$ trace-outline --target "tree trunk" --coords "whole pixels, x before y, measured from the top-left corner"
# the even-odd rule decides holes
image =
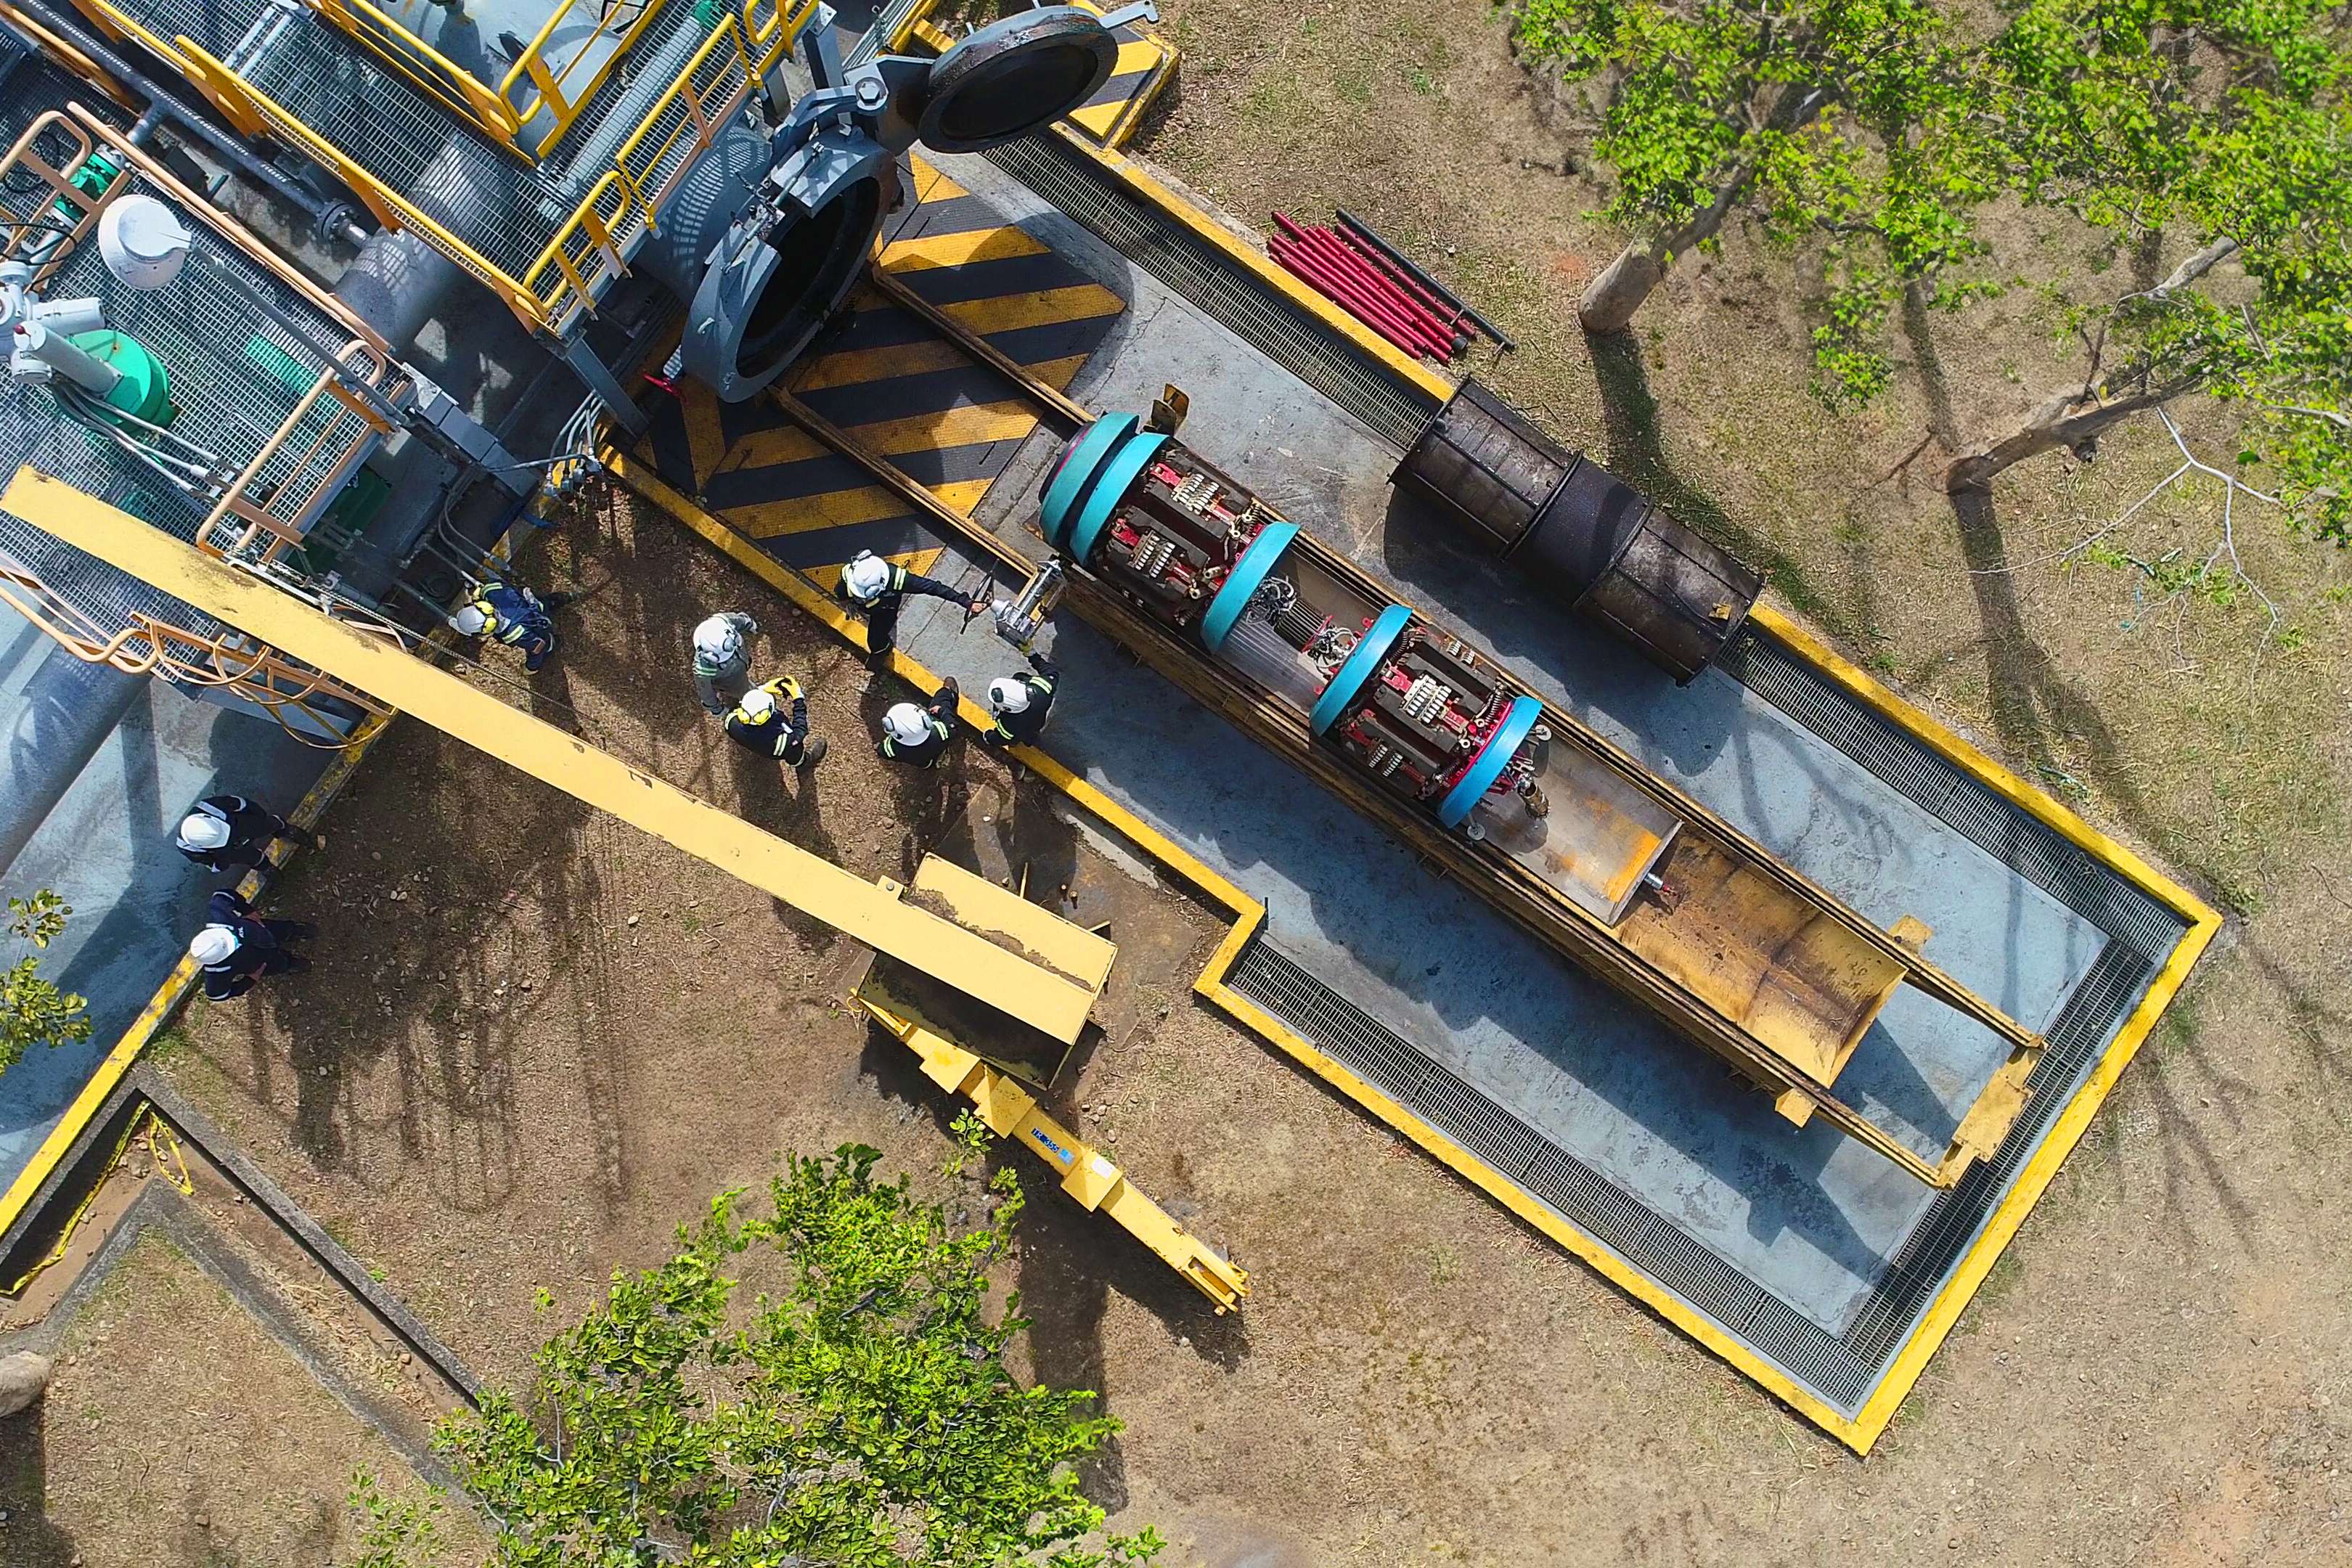
[[[1948,493],[1987,490],[1995,476],[2015,463],[2058,448],[2077,447],[2132,416],[2163,405],[2189,388],[2186,384],[2175,384],[2069,413],[2091,399],[2091,389],[2077,384],[2053,393],[2008,434],[1980,445],[1953,459],[1945,472],[1944,487]]]
[[[1753,153],[1736,163],[1709,203],[1678,227],[1648,230],[1631,243],[1590,283],[1578,306],[1580,325],[1587,333],[1604,334],[1625,331],[1636,311],[1661,282],[1672,262],[1691,248],[1714,237],[1750,184],[1758,166]],[[1790,132],[1813,119],[1830,100],[1824,88],[1791,85],[1782,92],[1767,122],[1774,132]]]
[[[1587,333],[1606,334],[1625,331],[1636,311],[1663,280],[1673,259],[1716,236],[1748,183],[1753,169],[1742,166],[1703,210],[1676,229],[1651,231],[1629,244],[1589,285],[1579,304],[1580,323]]]
[[[51,1373],[51,1363],[47,1358],[30,1352],[19,1352],[0,1358],[0,1419],[14,1415],[39,1400],[46,1389]]]

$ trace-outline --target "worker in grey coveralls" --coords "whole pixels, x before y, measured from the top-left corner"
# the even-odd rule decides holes
[[[713,715],[725,715],[749,689],[750,640],[758,635],[758,625],[751,616],[739,612],[724,612],[709,616],[697,626],[693,635],[693,673],[699,703]]]

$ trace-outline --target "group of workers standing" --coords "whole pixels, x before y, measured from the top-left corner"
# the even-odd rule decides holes
[[[752,685],[750,674],[750,640],[759,630],[751,616],[724,611],[699,623],[693,636],[693,675],[705,710],[722,718],[726,733],[740,744],[799,770],[814,766],[826,753],[827,741],[810,732],[806,698],[801,684],[788,676]],[[887,664],[903,600],[909,595],[936,598],[959,606],[968,622],[991,611],[992,602],[862,551],[845,566],[836,594],[865,615],[869,663],[877,669]],[[956,731],[960,687],[950,679],[944,680],[927,704],[903,700],[883,712],[874,744],[881,758],[912,767],[933,768],[949,753]],[[990,681],[986,695],[992,723],[976,732],[982,742],[996,748],[1031,742],[1043,729],[1055,695],[1055,668],[1043,654],[1024,648],[1031,670]]]
[[[751,678],[751,644],[760,629],[751,616],[729,610],[698,624],[692,637],[692,677],[698,700],[735,742],[798,771],[814,767],[828,752],[828,740],[811,731],[806,692],[790,675],[754,683]],[[309,962],[298,949],[314,931],[302,921],[257,919],[250,903],[233,886],[210,894],[204,925],[188,944],[208,1000],[240,997],[268,975],[304,971]],[[214,872],[239,871],[264,862],[276,841],[307,841],[285,818],[242,796],[224,794],[195,802],[176,828],[175,846],[186,857]],[[908,595],[939,599],[961,607],[967,624],[993,608],[992,602],[862,551],[844,569],[836,594],[865,616],[870,667],[886,668],[902,603]],[[566,594],[538,595],[520,585],[493,582],[448,616],[452,630],[519,648],[529,671],[538,671],[561,643],[551,614],[572,601]],[[959,683],[948,678],[926,704],[902,700],[883,712],[874,745],[879,757],[911,768],[936,768],[952,748],[958,722]],[[990,681],[985,696],[992,722],[975,734],[993,750],[1032,742],[1044,729],[1055,695],[1057,668],[1044,654],[1018,644],[1031,668]]]

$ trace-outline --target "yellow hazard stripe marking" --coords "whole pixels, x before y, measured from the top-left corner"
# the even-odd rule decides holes
[[[1007,226],[927,236],[891,242],[881,249],[880,264],[892,272],[914,271],[1045,253],[1049,247],[1016,226]]]
[[[770,539],[870,522],[907,514],[908,503],[885,487],[866,485],[803,497],[727,509],[717,513],[729,526],[753,539]],[[967,516],[992,482],[985,478],[929,487],[944,503]]]
[[[920,155],[916,154],[909,157],[918,205],[948,200],[968,195],[969,192]]]
[[[936,448],[971,445],[1024,437],[1038,423],[1031,405],[1023,400],[1008,400],[866,424],[855,427],[867,445],[879,455],[897,457]],[[829,454],[831,449],[795,426],[783,425],[747,434],[729,454],[718,471],[729,473],[758,469],[797,462]]]
[[[968,330],[983,336],[1023,328],[1115,314],[1126,308],[1118,296],[1104,287],[1091,282],[1061,288],[941,305],[941,311]]]

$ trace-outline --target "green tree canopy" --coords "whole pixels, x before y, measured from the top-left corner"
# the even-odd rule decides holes
[[[1825,369],[1868,384],[1883,379],[1884,366],[1844,357],[1864,321],[1842,320],[1884,291],[1885,278],[1925,278],[1982,250],[1968,225],[1971,208],[1990,191],[1981,139],[1966,129],[1978,55],[1931,0],[1510,0],[1513,37],[1524,58],[1599,89],[1604,102],[1593,154],[1614,176],[1605,214],[1631,232],[1630,243],[1585,290],[1579,315],[1588,331],[1622,331],[1678,256],[1711,243],[1734,214],[1752,216],[1781,237],[1823,232],[1844,279],[1822,342]]]
[[[605,1302],[542,1348],[529,1405],[498,1394],[445,1428],[437,1443],[497,1531],[497,1562],[506,1568],[637,1568],[658,1563],[730,1568],[1093,1568],[1149,1563],[1161,1544],[1153,1531],[1103,1540],[1104,1511],[1080,1493],[1074,1467],[1119,1428],[1087,1392],[1020,1385],[1003,1362],[1021,1329],[1017,1297],[992,1313],[988,1269],[1007,1254],[1023,1202],[1009,1171],[992,1180],[993,1209],[976,1228],[958,1229],[939,1205],[915,1199],[906,1181],[876,1181],[877,1151],[847,1145],[825,1159],[793,1157],[770,1185],[766,1213],[748,1214],[740,1192],[715,1198],[706,1220],[678,1232],[679,1254],[655,1269],[614,1273]],[[370,1564],[405,1561],[400,1540],[426,1533],[423,1515],[388,1505],[365,1484],[355,1497],[376,1519]],[[781,1265],[778,1292],[741,1302],[734,1273]]]
[[[2050,391],[2017,423],[1957,453],[1945,476],[1950,489],[1979,489],[2012,462],[2061,447],[2084,451],[2117,421],[2194,393],[2236,405],[2246,437],[2240,461],[2270,465],[2269,486],[2337,541],[2352,540],[2352,118],[2345,89],[2352,61],[2343,0],[2009,0],[1992,13],[1905,0],[1507,0],[1523,54],[1601,92],[1606,103],[1593,152],[1615,179],[1606,211],[1634,237],[1587,290],[1580,312],[1591,331],[1622,329],[1675,258],[1742,213],[1780,240],[1820,239],[1831,280],[1813,335],[1821,393],[1835,402],[1875,396],[1892,375],[1888,316],[1900,300],[1952,310],[2015,281],[2051,291],[2083,373]],[[2144,271],[2128,288],[2036,277],[2042,257],[1996,252],[1975,223],[1985,204],[2000,197],[2068,212]]]
[[[38,973],[39,958],[26,953],[0,973],[0,1073],[14,1066],[35,1043],[51,1047],[89,1039],[92,1030],[84,996],[62,991]],[[62,932],[72,911],[53,890],[43,889],[28,899],[9,898],[7,929],[12,935],[43,950]]]

